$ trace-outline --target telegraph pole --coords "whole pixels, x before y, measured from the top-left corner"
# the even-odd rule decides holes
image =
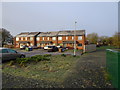
[[[74,37],[74,56],[76,56],[76,24],[77,22],[75,20],[75,24]]]

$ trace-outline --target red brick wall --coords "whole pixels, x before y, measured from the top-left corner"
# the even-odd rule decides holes
[[[15,43],[14,47],[16,48],[20,48],[20,47],[19,41],[27,41],[29,41],[31,45],[32,42],[33,46],[36,45],[36,40],[35,39],[37,38],[33,37],[32,36],[33,40],[30,40],[30,37],[27,37],[27,40],[26,39],[26,37],[18,37],[20,38],[18,39],[20,40],[18,41],[16,41],[16,36],[14,39],[14,45]],[[23,38],[23,40],[21,39]],[[29,46],[30,46],[30,45],[29,44]]]

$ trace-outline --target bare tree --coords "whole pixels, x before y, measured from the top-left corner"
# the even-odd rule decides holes
[[[87,35],[87,40],[92,44],[97,44],[98,38],[99,38],[97,33],[92,33]]]
[[[13,41],[13,37],[8,30],[4,29],[5,28],[0,28],[0,34],[1,42],[0,40],[1,46],[2,46],[8,43],[12,43]]]
[[[120,48],[120,32],[116,32],[113,36],[113,45],[119,48]]]

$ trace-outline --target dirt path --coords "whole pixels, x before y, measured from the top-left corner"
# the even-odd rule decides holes
[[[104,50],[98,50],[100,51],[93,52],[82,56],[73,70],[73,72],[71,72],[64,82],[64,86],[68,88],[68,87],[71,88],[112,88],[112,85],[110,84],[111,83],[105,80],[103,74],[104,76],[103,71],[105,70],[106,60],[106,54]]]

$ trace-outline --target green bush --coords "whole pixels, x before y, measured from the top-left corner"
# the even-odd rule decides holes
[[[66,54],[62,54],[60,55],[66,57]]]
[[[15,62],[14,61],[10,61],[9,64],[11,67]]]
[[[23,58],[18,58],[16,59],[16,63],[17,63],[21,66],[25,66],[26,63],[33,61],[34,63],[34,61],[37,62],[46,60],[50,60],[51,59],[47,56],[51,56],[47,54],[45,55],[36,55],[31,57]],[[13,62],[10,62],[10,64],[11,66]]]
[[[45,54],[44,57],[49,57],[53,55],[50,54]]]

